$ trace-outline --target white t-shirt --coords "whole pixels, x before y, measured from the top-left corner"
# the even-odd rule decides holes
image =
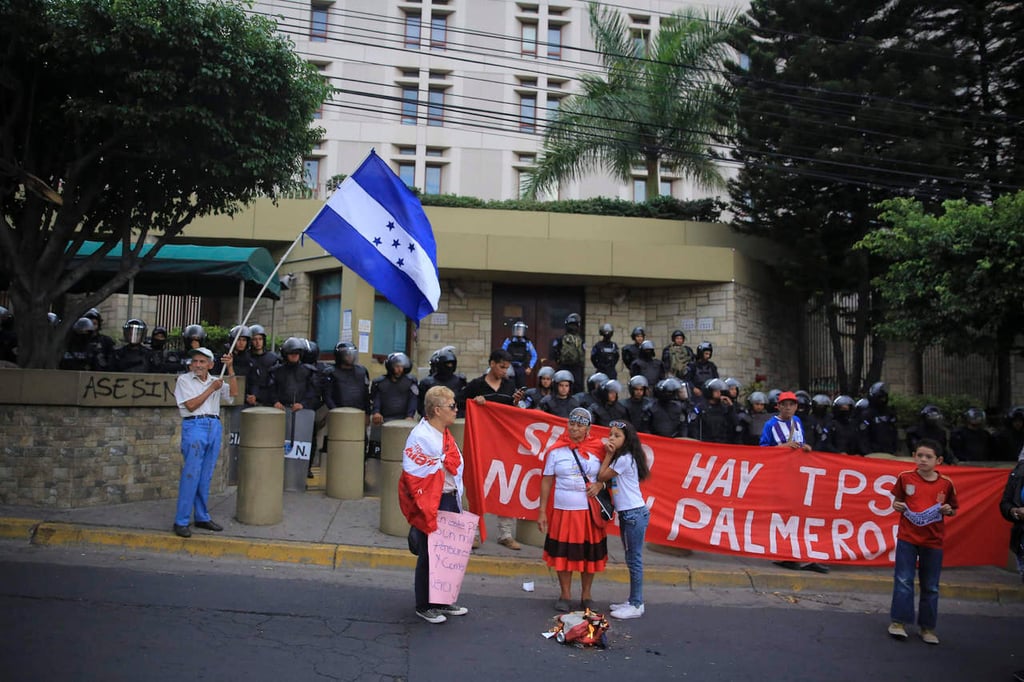
[[[624,511],[644,506],[645,502],[640,489],[637,467],[632,454],[626,453],[611,461],[610,468],[616,472],[615,482],[612,492],[612,501],[616,511]]]
[[[555,476],[554,495],[554,507],[561,510],[585,510],[589,508],[586,492],[586,484],[570,448],[564,446],[552,450],[546,455],[543,473],[546,476]],[[596,480],[600,469],[601,460],[596,457],[591,457],[581,451],[577,450],[580,461],[591,483]]]

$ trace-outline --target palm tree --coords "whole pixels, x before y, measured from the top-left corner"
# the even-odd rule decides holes
[[[670,167],[709,189],[724,187],[724,181],[708,150],[711,140],[729,129],[728,105],[732,99],[722,77],[724,61],[731,57],[724,40],[736,13],[718,11],[711,13],[686,9],[662,20],[660,29],[648,46],[644,40],[637,40],[617,11],[591,3],[589,13],[591,29],[606,72],[603,76],[580,75],[581,91],[566,100],[548,123],[537,165],[526,178],[524,196],[532,198],[560,180],[578,178],[600,167],[628,183],[636,166],[645,166],[647,197],[652,198],[659,194],[661,165]]]

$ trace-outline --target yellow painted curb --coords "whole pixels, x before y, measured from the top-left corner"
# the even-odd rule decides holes
[[[705,587],[746,588],[751,588],[751,578],[749,574],[743,571],[732,571],[699,569],[690,571],[690,585],[692,589]],[[644,577],[646,581],[646,569]]]
[[[334,567],[335,545],[295,542],[279,542],[196,535],[190,538],[180,538],[169,532],[164,536],[150,531],[139,531],[58,523],[40,523],[31,541],[35,545],[66,545],[93,544],[163,552],[185,552],[189,554],[216,557],[228,556],[270,561],[327,566]]]
[[[826,575],[792,571],[785,573],[764,572],[750,573],[750,580],[755,590],[768,592],[782,590],[796,592],[851,592],[884,593],[892,591],[892,578],[876,576]]]
[[[0,518],[0,538],[17,539],[29,539],[35,526],[41,522],[37,519],[15,518]]]

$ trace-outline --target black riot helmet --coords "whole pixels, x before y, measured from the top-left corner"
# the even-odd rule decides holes
[[[638,374],[629,379],[628,385],[631,393],[634,389],[639,388],[643,389],[645,394],[649,388],[649,383],[645,376]]]
[[[193,340],[198,341],[198,345],[203,346],[206,339],[206,333],[203,327],[197,324],[193,324],[185,327],[182,333],[183,346],[186,351],[192,348],[191,343]]]
[[[96,331],[99,332],[102,327],[103,318],[100,312],[97,308],[93,307],[86,311],[83,315],[83,317],[88,318],[94,321],[96,327]]]
[[[385,365],[388,375],[393,376],[394,374],[393,368],[401,367],[403,376],[411,372],[412,366],[411,361],[405,353],[399,352],[395,352],[388,355],[385,361]]]
[[[75,335],[84,336],[90,336],[96,332],[97,328],[95,322],[90,318],[82,316],[72,325],[72,331]]]
[[[944,416],[940,408],[935,405],[930,404],[924,406],[921,410],[919,414],[922,421],[928,422],[936,425],[941,426],[944,421]]]
[[[48,312],[47,314],[48,322],[52,327],[56,327],[60,325],[61,321],[60,317],[56,313]]]
[[[713,347],[712,343],[707,341],[702,341],[698,346],[696,350],[697,359],[703,361],[704,359],[703,355],[704,351],[709,351],[708,361],[713,355]]]
[[[1024,406],[1014,406],[1007,414],[1005,418],[1006,427],[1013,427],[1015,421],[1019,420],[1024,422]]]
[[[767,410],[774,413],[777,409],[778,399],[782,392],[781,389],[776,388],[770,390],[767,394]]]
[[[635,343],[639,343],[636,337],[640,337],[642,339],[646,338],[646,333],[644,327],[640,326],[635,326],[631,332],[631,336]]]
[[[871,406],[876,407],[881,407],[887,405],[889,394],[887,385],[883,382],[877,382],[872,384],[868,392],[868,401]]]
[[[600,336],[606,341],[610,340],[614,332],[614,328],[612,324],[608,323],[603,323],[600,328],[599,331]]]
[[[232,327],[229,333],[229,342],[234,340],[236,337],[243,338],[247,340],[251,339],[251,331],[249,327],[241,325],[237,325]]]
[[[973,426],[983,426],[987,417],[983,408],[973,407],[964,412],[964,419],[966,424]]]
[[[613,379],[604,381],[598,390],[598,399],[603,403],[608,403],[610,394],[613,393],[616,395],[616,400],[620,399],[622,392],[622,384],[618,381]]]
[[[289,360],[288,356],[291,354],[299,354],[299,361],[301,362],[303,354],[307,349],[305,340],[297,337],[289,337],[284,342],[281,348],[282,356],[284,356],[285,360]]]
[[[134,318],[127,321],[123,326],[122,332],[124,342],[129,345],[140,345],[145,340],[147,327],[145,322],[139,319]]]
[[[151,335],[150,344],[151,349],[157,351],[162,351],[165,347],[168,333],[166,327],[161,326],[154,327]]]
[[[522,339],[526,338],[526,334],[528,329],[528,325],[524,322],[522,320],[518,320],[513,324],[512,329],[512,336],[518,339]]]
[[[839,395],[832,402],[832,415],[844,422],[852,416],[855,403],[853,398],[847,395]]]
[[[686,336],[682,329],[676,329],[672,331],[670,337],[673,342],[677,337],[681,337],[685,343]]]
[[[559,383],[568,382],[571,388],[574,383],[574,377],[573,373],[567,370],[557,370],[553,377],[553,385],[557,386]]]
[[[571,313],[564,319],[564,327],[567,333],[578,334],[582,323],[582,317],[577,313]]]
[[[447,379],[454,375],[457,368],[457,357],[453,348],[446,347],[439,350],[432,359],[435,370],[435,374],[442,379]]]
[[[334,349],[335,364],[339,366],[349,366],[354,364],[357,357],[357,347],[353,344],[349,342],[339,342]]]
[[[13,324],[14,316],[9,309],[3,306],[0,306],[0,329],[10,329]]]
[[[303,339],[305,346],[302,357],[302,361],[304,364],[315,365],[319,360],[319,347],[316,342],[308,339]]]
[[[553,379],[555,373],[555,369],[549,366],[545,366],[538,369],[537,376],[538,380],[544,378],[549,378]]]
[[[800,389],[795,392],[797,400],[797,414],[802,415],[807,413],[810,411],[812,403],[812,398],[808,391]]]
[[[663,401],[678,399],[678,391],[683,387],[683,383],[676,377],[668,377],[658,382],[655,387],[654,393],[656,398]]]
[[[650,360],[654,359],[656,352],[654,342],[650,340],[645,340],[639,344],[639,353],[640,357],[646,360]]]
[[[734,399],[738,398],[742,390],[742,384],[737,378],[729,377],[724,380],[729,396]]]
[[[754,404],[758,404],[767,405],[768,401],[767,397],[764,392],[758,391],[753,391],[748,398],[748,405],[753,406]]]
[[[587,378],[587,390],[592,392],[598,389],[603,383],[608,381],[609,377],[603,372],[596,372]]]
[[[257,336],[261,336],[265,343],[267,336],[265,329],[262,325],[257,324],[249,325],[249,332],[250,338]]]
[[[816,415],[823,416],[827,413],[832,402],[827,395],[818,393],[814,395],[811,399],[812,412]]]

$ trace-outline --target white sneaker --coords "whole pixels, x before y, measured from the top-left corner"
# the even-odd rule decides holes
[[[644,613],[645,608],[642,603],[639,607],[628,604],[627,605],[619,609],[612,611],[610,615],[614,618],[619,619],[629,619],[640,618]]]
[[[613,603],[609,605],[609,611],[614,611],[619,610],[625,607],[630,605],[628,601],[620,603]]]

